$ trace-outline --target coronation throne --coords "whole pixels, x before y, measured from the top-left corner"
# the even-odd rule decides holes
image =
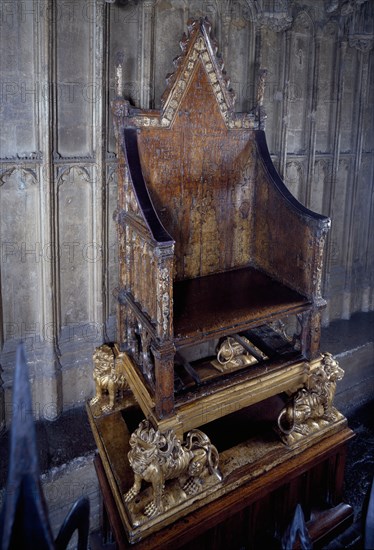
[[[189,35],[181,41],[182,55],[175,60],[176,71],[168,77],[161,110],[134,109],[125,99],[117,98],[113,104],[119,163],[118,208],[117,212],[120,264],[118,331],[121,350],[128,353],[128,382],[145,415],[158,426],[171,425],[180,433],[231,412],[230,401],[237,410],[275,394],[300,386],[305,382],[309,364],[319,358],[321,308],[326,304],[321,295],[321,280],[324,243],[330,220],[305,208],[289,192],[274,167],[266,144],[263,103],[265,70],[260,73],[256,105],[251,113],[234,112],[234,98],[207,21],[201,20],[189,23]],[[224,337],[244,348],[253,360],[238,368],[212,367],[212,358]],[[296,329],[292,338],[286,336],[284,328],[293,316]]]
[[[341,502],[346,443],[352,436],[345,419],[332,405],[337,380],[344,374],[331,354],[320,352],[321,311],[325,304],[321,294],[323,251],[330,220],[305,208],[291,195],[275,169],[266,144],[263,106],[265,71],[260,72],[256,104],[251,113],[235,113],[233,96],[206,19],[191,21],[181,43],[182,55],[175,60],[176,71],[168,77],[161,110],[138,110],[121,97],[121,66],[117,68],[118,94],[112,105],[118,149],[118,206],[116,211],[119,245],[120,287],[116,290],[118,298],[117,344],[100,346],[94,354],[96,393],[87,410],[100,453],[95,462],[107,512],[119,543],[127,538],[132,544],[157,531],[157,536],[145,543],[147,548],[178,547],[200,535],[213,546],[235,531],[233,521],[238,521],[238,533],[248,525],[237,547],[249,544],[255,549],[269,528],[275,533],[287,524],[296,504],[301,504],[309,515],[314,540],[351,520],[352,509]],[[241,514],[248,512],[250,521],[241,521]]]

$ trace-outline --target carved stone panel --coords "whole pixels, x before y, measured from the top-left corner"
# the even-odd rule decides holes
[[[108,33],[106,39],[106,50],[108,69],[108,80],[106,83],[109,99],[107,106],[107,134],[108,150],[113,155],[115,150],[115,142],[110,105],[110,101],[116,96],[115,85],[116,66],[121,62],[123,69],[123,73],[122,77],[123,87],[122,93],[134,106],[139,106],[140,94],[139,63],[142,34],[140,30],[142,3],[136,2],[118,3],[107,5]],[[148,24],[154,24],[150,20]]]
[[[372,122],[372,114],[374,111],[374,94],[371,92],[374,88],[374,55],[372,55],[368,63],[369,76],[368,77],[368,83],[365,96],[365,112],[364,116],[365,124],[364,140],[363,147],[364,151],[368,152],[373,150],[374,136],[374,125]]]
[[[100,253],[97,243],[93,242],[91,230],[92,216],[92,183],[89,169],[75,166],[71,168],[62,169],[58,179],[58,263],[60,287],[60,321],[62,327],[91,321],[92,301],[93,297],[91,276],[93,263],[98,260]]]
[[[336,91],[338,84],[338,72],[339,68],[336,64],[339,43],[338,38],[338,25],[329,23],[325,28],[323,33],[318,37],[320,52],[320,61],[318,73],[318,82],[316,118],[316,148],[317,152],[332,153],[334,142],[334,125],[335,119],[334,115],[337,104]]]
[[[319,159],[315,161],[314,171],[314,175],[313,179],[311,183],[310,202],[307,206],[314,211],[322,213],[327,211],[324,202],[324,193],[326,189],[328,189],[331,184],[331,179],[332,171],[331,163],[327,160],[323,160]]]
[[[288,152],[304,153],[308,146],[307,139],[311,113],[310,112],[310,98],[313,64],[313,54],[314,44],[311,19],[305,12],[301,12],[296,19],[292,28],[290,67],[290,76],[288,96],[289,104],[288,150]]]
[[[352,177],[351,162],[347,159],[342,159],[338,164],[337,179],[335,193],[332,200],[332,217],[333,221],[329,243],[329,255],[328,259],[329,283],[328,291],[329,291],[328,309],[330,319],[341,317],[343,310],[342,302],[345,284],[345,271],[347,243],[347,213],[349,208],[349,204],[347,200],[347,192]]]
[[[45,91],[38,80],[37,49],[36,45],[37,35],[37,29],[35,13],[35,7],[32,2],[24,1],[21,8],[17,2],[4,2],[1,8],[0,21],[1,28],[0,37],[0,72],[1,76],[0,105],[0,120],[1,124],[0,147],[0,158],[4,159],[13,157],[17,154],[29,154],[39,149],[37,135],[38,113],[38,99]]]
[[[262,66],[268,68],[268,75],[265,90],[264,104],[267,115],[268,123],[266,127],[267,138],[269,149],[274,153],[278,152],[281,140],[282,120],[282,104],[286,97],[285,75],[284,74],[285,69],[286,43],[285,36],[281,33],[277,33],[269,29],[264,28],[261,32],[262,42],[263,40]],[[280,58],[280,51],[281,53],[281,61]]]
[[[344,238],[347,215],[346,194],[349,183],[349,179],[351,174],[350,169],[350,164],[349,160],[342,159],[339,164],[337,176],[338,179],[336,188],[336,192],[333,198],[332,212],[334,222],[332,225],[332,233],[331,237],[333,243],[330,257],[332,265],[344,266],[344,252],[346,244]]]
[[[21,338],[27,341],[30,336],[37,337],[43,328],[41,325],[42,313],[40,309],[40,287],[39,283],[42,263],[47,252],[43,248],[40,237],[40,212],[38,200],[39,194],[35,173],[28,169],[12,169],[3,173],[0,179],[0,223],[1,251],[1,285],[2,313],[3,337],[6,342],[18,342]]]
[[[359,175],[359,182],[356,199],[356,208],[357,218],[354,227],[353,239],[354,243],[353,264],[353,279],[351,285],[353,296],[353,311],[369,311],[369,297],[367,289],[370,282],[370,275],[373,271],[372,266],[372,257],[368,253],[370,243],[373,239],[373,235],[370,231],[370,222],[369,218],[371,210],[366,206],[370,203],[372,208],[374,184],[373,186],[373,175],[374,167],[372,159],[366,155],[362,160]]]
[[[300,201],[302,200],[302,196],[304,185],[304,169],[303,162],[299,160],[290,160],[287,165],[286,177],[285,180],[288,188],[293,195]]]
[[[56,50],[57,54],[56,63],[56,81],[57,151],[60,156],[67,157],[92,156],[93,150],[92,135],[95,123],[93,115],[95,104],[101,91],[100,82],[96,82],[93,62],[94,58],[95,3],[81,0],[73,3],[63,3],[56,7]]]
[[[354,123],[356,114],[355,90],[357,82],[358,56],[357,50],[348,47],[345,59],[344,82],[342,101],[342,109],[344,114],[341,121],[340,131],[341,133],[341,139],[340,150],[343,152],[351,152],[354,146],[354,134],[351,129],[357,127]]]
[[[227,38],[227,56],[225,56],[225,63],[231,79],[231,85],[236,94],[235,109],[240,112],[250,111],[255,106],[255,52],[253,47],[253,43],[255,39],[255,29],[253,24],[245,15],[242,11],[234,8],[237,3],[233,2],[232,19],[229,20],[229,30]],[[244,56],[246,59],[246,63],[241,63]]]
[[[154,89],[154,106],[159,109],[161,105],[160,98],[165,89],[165,77],[175,69],[170,64],[170,60],[180,55],[180,50],[178,46],[181,34],[181,31],[184,27],[184,18],[183,3],[176,3],[172,6],[167,2],[157,2],[155,9],[155,42],[157,46],[155,61],[157,68],[154,73],[155,84]],[[169,50],[172,46],[175,50]]]

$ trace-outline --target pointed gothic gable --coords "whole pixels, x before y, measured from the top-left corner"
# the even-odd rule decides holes
[[[154,239],[175,248],[174,278],[179,281],[248,265],[251,258],[253,216],[252,212],[256,159],[254,132],[260,125],[255,113],[234,113],[234,94],[225,75],[221,58],[217,54],[217,45],[210,35],[210,25],[205,18],[188,23],[188,36],[184,36],[181,43],[182,53],[175,61],[175,72],[167,77],[167,88],[162,98],[162,108],[158,110],[142,110],[131,107],[128,102],[119,98],[113,104],[119,142],[127,161],[123,168],[123,201],[126,205],[123,214],[128,223],[141,227],[145,236],[149,230]],[[139,241],[137,246],[143,250],[145,244]]]
[[[211,26],[208,20],[203,18],[196,20],[189,20],[188,25],[188,35],[184,34],[180,44],[183,53],[174,60],[175,71],[166,77],[167,86],[162,98],[162,110],[140,110],[129,107],[129,119],[133,125],[137,127],[152,126],[170,128],[174,123],[183,102],[188,101],[188,96],[194,97],[198,91],[195,86],[197,81],[194,77],[201,66],[203,68],[212,93],[211,97],[218,109],[227,128],[232,129],[236,128],[255,129],[259,128],[259,122],[256,113],[234,113],[235,93],[230,87],[230,83],[225,71],[223,60],[217,52],[217,42],[210,36]]]
[[[194,84],[194,75],[201,65],[204,69],[213,92],[212,97],[217,103],[223,118],[227,123],[234,109],[235,94],[229,87],[229,81],[225,75],[222,61],[217,55],[217,46],[210,36],[211,26],[207,20],[200,19],[189,22],[188,26],[189,36],[184,35],[181,43],[182,55],[173,61],[177,68],[175,72],[167,77],[168,86],[162,98],[163,108],[162,125],[168,125],[174,120],[175,115],[185,96],[189,94],[194,95],[196,91]]]

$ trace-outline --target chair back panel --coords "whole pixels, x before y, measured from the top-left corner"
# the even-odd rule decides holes
[[[202,63],[198,62],[172,124],[169,128],[155,127],[144,127],[139,130],[138,141],[142,169],[153,203],[165,228],[176,242],[175,280],[180,280],[197,277],[248,265],[251,259],[253,216],[252,210],[256,161],[256,149],[253,139],[253,129],[228,129],[221,113],[217,99]]]

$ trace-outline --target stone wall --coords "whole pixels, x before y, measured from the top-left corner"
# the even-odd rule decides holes
[[[114,339],[115,302],[111,294],[117,283],[116,235],[112,216],[116,202],[115,146],[109,104],[115,93],[115,66],[120,61],[124,62],[123,94],[139,107],[159,107],[166,74],[173,69],[171,60],[180,53],[178,44],[190,17],[209,16],[237,98],[237,110],[248,110],[255,104],[254,91],[260,66],[269,69],[265,100],[268,140],[274,163],[292,191],[303,204],[332,217],[333,223],[328,242],[324,278],[325,295],[329,301],[324,321],[349,317],[354,311],[369,311],[374,307],[373,276],[373,200],[374,2],[363,0],[237,0],[132,0],[106,3],[102,0],[2,0],[0,7],[1,41],[0,231],[1,253],[0,277],[1,359],[5,396],[5,414],[8,419],[15,345],[21,338],[25,341],[31,371],[35,416],[50,419],[84,401],[93,391],[91,358],[94,347],[106,339]]]

